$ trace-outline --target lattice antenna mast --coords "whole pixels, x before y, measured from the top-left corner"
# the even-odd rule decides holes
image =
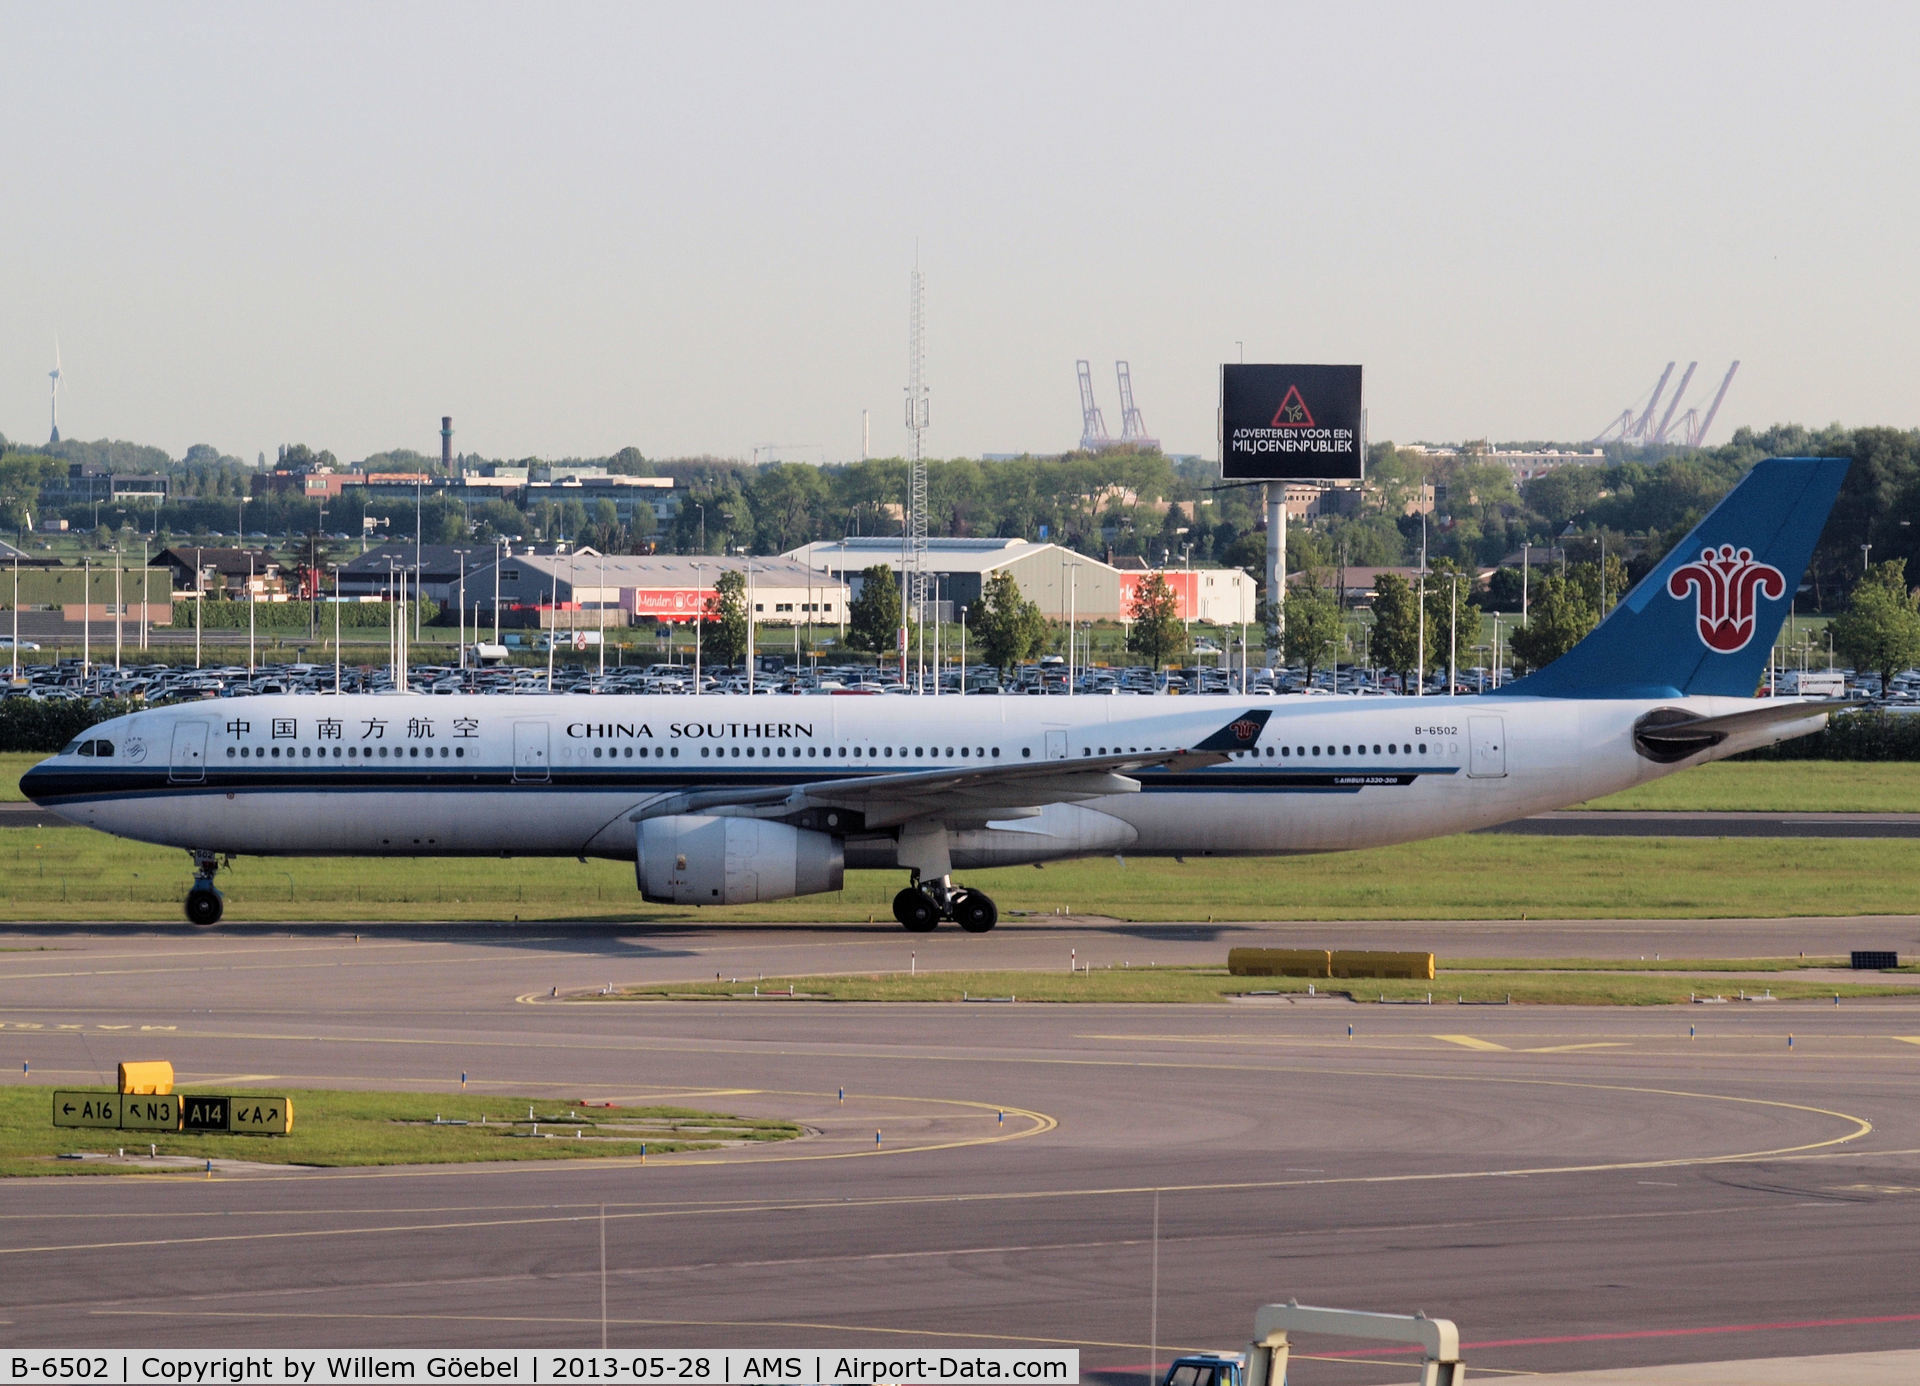
[[[930,392],[925,380],[925,331],[924,278],[916,262],[911,278],[909,362],[905,404],[905,423],[911,437],[907,518],[903,540],[903,572],[907,588],[907,604],[916,626],[924,632],[927,615],[928,480],[923,438],[930,425]]]
[[[1117,361],[1116,366],[1123,424],[1121,442],[1143,450],[1158,450],[1159,441],[1147,434],[1141,414],[1135,404],[1128,361]]]
[[[56,338],[56,365],[49,373],[50,379],[50,399],[51,429],[50,444],[56,444],[61,441],[58,425],[57,411],[59,386],[62,376],[59,347]]]
[[[1111,445],[1112,441],[1094,396],[1089,360],[1082,359],[1076,362],[1083,415],[1083,433],[1080,446],[1083,451],[1097,452]]]

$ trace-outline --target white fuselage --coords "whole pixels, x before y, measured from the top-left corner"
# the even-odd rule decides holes
[[[953,866],[964,869],[1106,853],[1259,855],[1349,850],[1465,831],[1572,804],[1810,729],[1799,722],[1732,736],[1708,752],[1663,765],[1635,750],[1633,724],[1654,707],[1712,716],[1755,705],[1744,699],[1389,698],[733,696],[273,696],[180,705],[132,713],[88,733],[110,753],[57,756],[36,770],[37,796],[67,820],[133,839],[199,851],[256,855],[635,855],[634,817],[665,796],[712,789],[755,788],[948,767],[978,768],[1191,747],[1251,708],[1272,712],[1252,749],[1200,770],[1152,769],[1134,774],[1141,790],[951,824]],[[895,835],[885,830],[847,838],[847,866],[894,866]]]

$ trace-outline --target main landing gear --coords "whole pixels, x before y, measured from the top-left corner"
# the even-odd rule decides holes
[[[223,895],[212,884],[219,863],[217,853],[195,850],[191,852],[196,872],[194,882],[185,899],[184,909],[187,920],[197,926],[207,927],[217,924],[222,917],[224,909]]]
[[[942,919],[954,920],[967,933],[984,933],[993,929],[998,921],[997,905],[982,891],[954,887],[949,875],[923,884],[916,873],[914,883],[896,895],[893,902],[893,911],[897,920],[910,932],[929,932],[934,930]]]

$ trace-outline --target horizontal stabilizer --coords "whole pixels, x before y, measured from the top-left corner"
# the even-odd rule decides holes
[[[1641,719],[1634,732],[1637,745],[1651,758],[1666,764],[1714,747],[1732,735],[1825,719],[1838,709],[1830,699],[1768,699],[1760,705],[1733,713],[1703,717],[1690,716],[1680,709],[1660,709]],[[1820,727],[1810,726],[1795,735],[1808,734]]]

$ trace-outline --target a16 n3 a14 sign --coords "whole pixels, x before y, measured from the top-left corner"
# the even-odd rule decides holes
[[[1224,479],[1235,480],[1321,479],[1328,480],[1359,479],[1363,476],[1362,437],[1362,368],[1358,365],[1303,365],[1227,364],[1222,366],[1221,441]]]

